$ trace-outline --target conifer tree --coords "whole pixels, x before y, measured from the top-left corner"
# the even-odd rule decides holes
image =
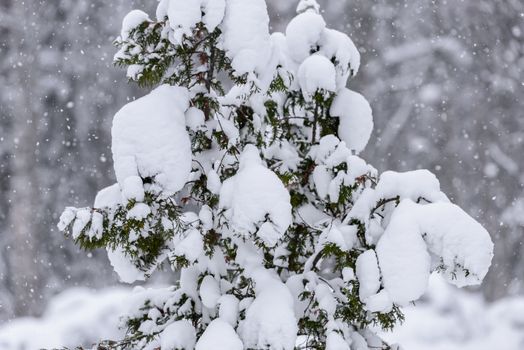
[[[128,80],[153,89],[148,95],[126,105],[114,116],[112,150],[117,184],[98,192],[93,208],[66,208],[58,226],[86,249],[106,248],[114,269],[125,283],[141,282],[164,265],[180,276],[169,289],[138,289],[124,321],[127,332],[125,339],[105,344],[115,349],[280,350],[305,349],[393,349],[369,330],[373,327],[388,330],[403,320],[402,307],[423,295],[431,272],[438,272],[458,287],[480,283],[490,267],[493,247],[488,233],[441,192],[437,177],[425,170],[404,173],[386,172],[380,175],[358,155],[367,145],[373,128],[372,109],[363,96],[347,88],[348,80],[358,73],[361,55],[347,35],[327,27],[315,0],[302,0],[285,33],[270,33],[265,0],[161,0],[154,19],[137,9],[125,17],[114,62],[127,69]]]

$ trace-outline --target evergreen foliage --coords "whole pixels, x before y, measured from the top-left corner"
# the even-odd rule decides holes
[[[410,196],[400,193],[378,193],[380,180],[377,171],[356,155],[359,150],[339,135],[343,116],[335,109],[336,98],[345,87],[346,79],[356,74],[359,62],[349,37],[321,27],[323,36],[310,43],[308,56],[293,65],[281,57],[276,64],[269,59],[266,69],[238,70],[240,59],[224,40],[226,25],[213,26],[205,19],[211,2],[201,2],[201,18],[190,26],[174,23],[170,16],[177,1],[161,1],[159,9],[169,3],[169,10],[155,21],[146,16],[116,41],[119,51],[115,58],[115,64],[128,68],[128,78],[144,88],[166,84],[186,88],[189,93],[189,108],[186,112],[187,131],[191,141],[192,170],[183,189],[174,194],[164,190],[158,176],[145,176],[137,164],[144,196],[124,197],[115,204],[84,209],[68,208],[61,219],[60,228],[69,233],[79,245],[87,249],[107,247],[109,251],[118,251],[131,270],[147,277],[163,264],[181,273],[180,279],[170,289],[138,291],[136,308],[124,320],[128,335],[122,341],[105,343],[101,348],[128,349],[190,349],[211,350],[204,339],[215,319],[226,320],[247,349],[393,349],[370,331],[371,326],[389,330],[404,319],[399,304],[390,298],[372,307],[371,297],[387,295],[388,291],[381,278],[375,249],[396,207]],[[300,3],[297,22],[313,17],[321,20],[315,0]],[[361,280],[373,268],[377,269],[376,288],[366,297],[369,282]],[[322,72],[319,81],[313,81],[307,71],[309,58],[324,59],[311,68]],[[261,307],[276,312],[269,319],[256,313],[265,297],[275,302]],[[285,307],[278,307],[288,297],[293,300],[291,316],[296,322],[286,322]],[[187,336],[175,331],[186,320],[195,334]],[[262,216],[250,212],[251,200],[261,202]],[[117,197],[126,192],[126,183],[121,182],[113,188]],[[366,106],[348,105],[348,113],[358,115]],[[370,253],[376,265],[362,262],[364,253]],[[278,37],[267,34],[273,48],[278,47]],[[257,9],[264,1],[250,0],[247,5]],[[458,254],[455,268],[467,271]],[[443,260],[436,270],[446,271],[448,262]],[[423,188],[413,201],[426,196]],[[267,207],[265,197],[275,195]],[[231,0],[226,6],[242,6]],[[311,29],[304,27],[306,40]],[[180,12],[190,5],[180,5]],[[378,199],[369,195],[376,192]],[[264,22],[264,13],[258,20]]]

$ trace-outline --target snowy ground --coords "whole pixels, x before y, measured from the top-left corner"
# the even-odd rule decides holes
[[[76,288],[68,290],[57,296],[50,302],[45,313],[42,318],[21,318],[0,326],[0,350],[34,350],[44,348],[58,348],[69,347],[73,348],[79,345],[88,345],[99,339],[117,339],[123,335],[118,326],[120,315],[124,313],[126,301],[130,294],[130,290],[122,288],[107,289],[99,292],[92,291],[85,289]]]
[[[507,298],[492,304],[486,304],[481,296],[468,293],[450,286],[438,278],[431,278],[429,292],[424,299],[425,302],[419,301],[416,306],[405,310],[406,322],[391,334],[385,334],[384,338],[390,342],[402,344],[406,350],[524,350],[524,297]]]
[[[406,309],[406,322],[392,333],[383,335],[388,341],[401,343],[406,350],[524,350],[524,297],[507,299],[488,305],[477,295],[464,292],[449,286],[437,278],[432,278],[430,292],[417,306]],[[132,291],[122,288],[114,288],[97,292],[81,289],[71,289],[54,298],[43,317],[38,319],[30,318],[17,319],[0,327],[0,350],[30,350],[43,348],[74,347],[81,344],[88,345],[99,339],[118,339],[122,334],[118,327],[118,315],[125,312],[127,299]]]

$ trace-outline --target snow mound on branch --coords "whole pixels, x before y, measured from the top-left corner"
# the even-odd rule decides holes
[[[356,218],[365,222],[368,221],[372,210],[381,200],[390,200],[399,197],[399,200],[408,199],[417,202],[421,199],[432,202],[449,202],[448,198],[440,189],[440,183],[435,175],[428,170],[423,169],[407,172],[401,172],[387,171],[382,174],[375,189],[366,189],[358,199],[347,218]]]
[[[203,18],[203,22],[209,32],[213,32],[220,24],[224,18],[226,6],[226,0],[202,0],[202,10],[204,14]]]
[[[374,250],[367,250],[358,257],[356,263],[356,275],[360,284],[359,289],[359,295],[360,299],[364,302],[367,298],[377,293],[380,287],[380,273],[377,258]]]
[[[300,65],[298,73],[298,79],[303,95],[307,98],[311,98],[315,93],[318,90],[333,92],[336,90],[336,71],[334,65],[326,57],[319,55],[313,55],[309,57]]]
[[[173,323],[166,327],[166,329],[161,333],[160,338],[161,349],[194,349],[196,341],[196,333],[195,329],[188,320],[181,320]]]
[[[98,209],[107,208],[113,208],[122,203],[122,194],[118,183],[107,187],[99,191],[95,198],[94,204],[94,208]]]
[[[371,312],[382,312],[386,313],[391,311],[393,307],[392,301],[388,292],[382,289],[380,292],[369,297],[365,301],[365,309]]]
[[[243,350],[244,348],[243,344],[233,327],[227,322],[219,318],[212,321],[208,326],[196,345],[195,350]],[[187,349],[193,349],[188,347]]]
[[[202,281],[200,288],[200,295],[202,302],[204,306],[210,309],[214,309],[216,307],[221,296],[220,286],[215,278],[207,274]]]
[[[206,127],[205,126],[205,115],[203,111],[199,109],[194,107],[190,107],[186,112],[186,123],[187,125],[191,130],[197,132],[195,131],[201,130]]]
[[[150,20],[148,14],[140,10],[133,10],[126,15],[123,20],[122,25],[121,34],[121,38],[124,40],[128,39],[130,32],[134,29],[140,25],[145,22],[149,22]]]
[[[239,328],[241,336],[244,341],[246,348],[290,350],[294,349],[296,342],[298,330],[294,307],[294,298],[287,286],[280,281],[279,278],[262,269],[253,272],[253,279],[255,280],[256,298],[247,310],[245,319],[241,324]]]
[[[326,135],[320,139],[319,144],[312,146],[309,156],[318,164],[324,164],[328,166],[333,167],[338,165],[344,162],[351,154],[350,150],[346,147],[345,143],[340,141],[335,135]]]
[[[287,87],[293,85],[293,76],[292,72],[296,72],[298,64],[292,59],[290,54],[286,36],[280,32],[276,32],[271,34],[270,39],[272,47],[273,62],[272,63],[276,64],[277,72],[284,82]]]
[[[393,302],[404,305],[419,298],[423,295],[426,290],[431,268],[431,259],[423,238],[416,224],[411,217],[407,217],[407,222],[402,225],[398,220],[392,221],[379,241],[376,250],[383,278],[383,284],[385,289],[389,294]],[[392,218],[399,217],[396,212]],[[400,229],[404,229],[404,232],[396,232]]]
[[[220,207],[227,209],[226,217],[230,218],[233,230],[241,234],[254,233],[270,247],[274,246],[286,231],[292,222],[292,210],[289,193],[277,175],[263,165],[257,148],[252,145],[247,145],[240,157],[240,167],[237,174],[224,182],[220,192]]]
[[[347,147],[358,153],[364,150],[371,136],[374,126],[372,110],[367,100],[360,94],[348,89],[344,89],[339,91],[333,102],[330,112],[331,116],[339,117],[340,121],[338,133],[340,139],[346,143]]]
[[[234,296],[230,294],[226,294],[221,297],[218,302],[219,304],[219,317],[225,321],[227,321],[231,326],[236,327],[238,321],[239,307],[239,300]]]
[[[167,12],[171,28],[173,28],[175,32],[175,37],[181,38],[183,34],[190,35],[193,28],[197,23],[201,21],[201,0],[171,0],[168,5]]]
[[[402,199],[410,199],[417,202],[421,198],[431,202],[449,202],[449,198],[440,190],[440,183],[437,177],[432,173],[425,169],[401,173],[392,171],[386,171],[380,176],[380,180],[376,187],[376,191],[381,198],[392,198],[398,196]]]
[[[384,287],[389,294],[393,302],[404,304],[418,299],[426,290],[429,277],[432,268],[442,273],[449,282],[460,287],[480,284],[488,271],[493,254],[493,244],[487,231],[477,222],[456,205],[442,202],[424,205],[416,204],[410,198],[402,201],[393,213],[390,222],[378,243],[376,249],[382,274]]]
[[[318,145],[313,146],[308,156],[312,158],[317,165],[313,171],[312,178],[315,185],[315,189],[319,197],[324,200],[328,199],[334,203],[338,202],[342,185],[352,187],[357,179],[369,174],[373,178],[377,172],[373,167],[369,165],[362,159],[357,156],[352,155],[351,151],[346,145],[344,141],[340,141],[335,135],[327,135],[321,138]],[[339,170],[333,169],[345,163],[347,170]]]
[[[167,3],[161,2],[157,10],[157,17],[163,18],[167,14],[171,28],[174,30],[174,34],[175,43],[181,43],[183,35],[190,36],[196,25],[202,21],[210,33],[222,22],[224,15],[226,5],[225,0],[171,0]],[[202,12],[204,15],[202,18]]]
[[[332,59],[336,62],[337,74],[337,88],[342,89],[344,88],[350,76],[355,76],[358,72],[360,65],[360,53],[351,39],[344,33],[334,30],[326,28],[323,32],[321,39],[321,47],[320,52],[328,58]]]
[[[158,21],[162,21],[168,16],[168,12],[169,4],[171,0],[159,0],[159,3],[156,9],[156,17]]]
[[[196,262],[199,257],[201,257],[204,252],[204,243],[202,235],[200,231],[196,229],[189,229],[184,235],[180,236],[175,236],[173,243],[174,250],[173,251],[174,256],[181,256],[185,257],[188,261],[192,263]]]
[[[174,194],[184,186],[190,174],[192,160],[190,139],[186,130],[184,113],[188,106],[188,91],[183,88],[164,85],[154,90],[148,95],[126,105],[115,116],[112,129],[112,148],[116,177],[125,196],[129,199],[134,198],[139,201],[143,193],[143,185],[141,179],[154,178],[155,184],[159,185],[166,195]]]
[[[145,281],[146,277],[143,271],[141,271],[133,264],[120,247],[116,247],[115,250],[108,248],[107,250],[108,258],[114,270],[118,275],[121,281],[125,283],[131,284],[137,281]]]
[[[269,16],[267,10],[266,4],[264,0],[228,0],[224,21],[222,25],[223,33],[223,46],[226,52],[227,56],[231,59],[233,68],[238,75],[255,72],[262,73],[266,68],[271,55],[271,43],[269,31]]]
[[[296,11],[298,14],[311,10],[317,13],[319,13],[320,9],[320,5],[318,4],[316,0],[301,0],[298,5]]]
[[[487,273],[489,269],[493,255],[493,244],[488,232],[476,221],[459,207],[450,203],[436,203],[423,206],[418,206],[420,213],[419,225],[425,233],[424,237],[430,253],[440,258],[440,264],[437,268],[451,284],[461,287],[480,284]]]
[[[344,338],[340,333],[336,332],[330,332],[327,337],[326,340],[326,350],[350,350],[350,346],[351,342],[346,341]]]
[[[306,58],[310,56],[312,49],[316,48],[326,26],[326,24],[322,16],[312,11],[308,11],[300,14],[291,20],[286,29],[286,37],[290,55],[297,62],[303,62]]]

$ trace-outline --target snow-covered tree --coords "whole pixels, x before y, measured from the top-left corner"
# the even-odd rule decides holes
[[[363,96],[345,87],[360,68],[360,54],[348,35],[328,28],[315,0],[302,0],[285,32],[269,34],[269,20],[265,0],[161,0],[155,18],[135,9],[125,17],[114,62],[127,68],[127,78],[145,87],[154,87],[151,93],[123,107],[113,118],[112,149],[117,183],[99,192],[92,208],[66,208],[58,225],[85,249],[106,248],[114,269],[125,283],[141,282],[162,266],[169,266],[178,278],[169,289],[139,289],[125,319],[127,338],[109,345],[122,349],[195,349],[199,350],[290,349],[392,349],[373,333],[372,328],[390,329],[403,319],[401,308],[424,294],[430,274],[437,271],[458,287],[479,284],[489,269],[493,246],[487,230],[446,198],[435,176],[425,169],[406,173],[378,172],[357,155],[367,146],[373,127],[372,108]]]

